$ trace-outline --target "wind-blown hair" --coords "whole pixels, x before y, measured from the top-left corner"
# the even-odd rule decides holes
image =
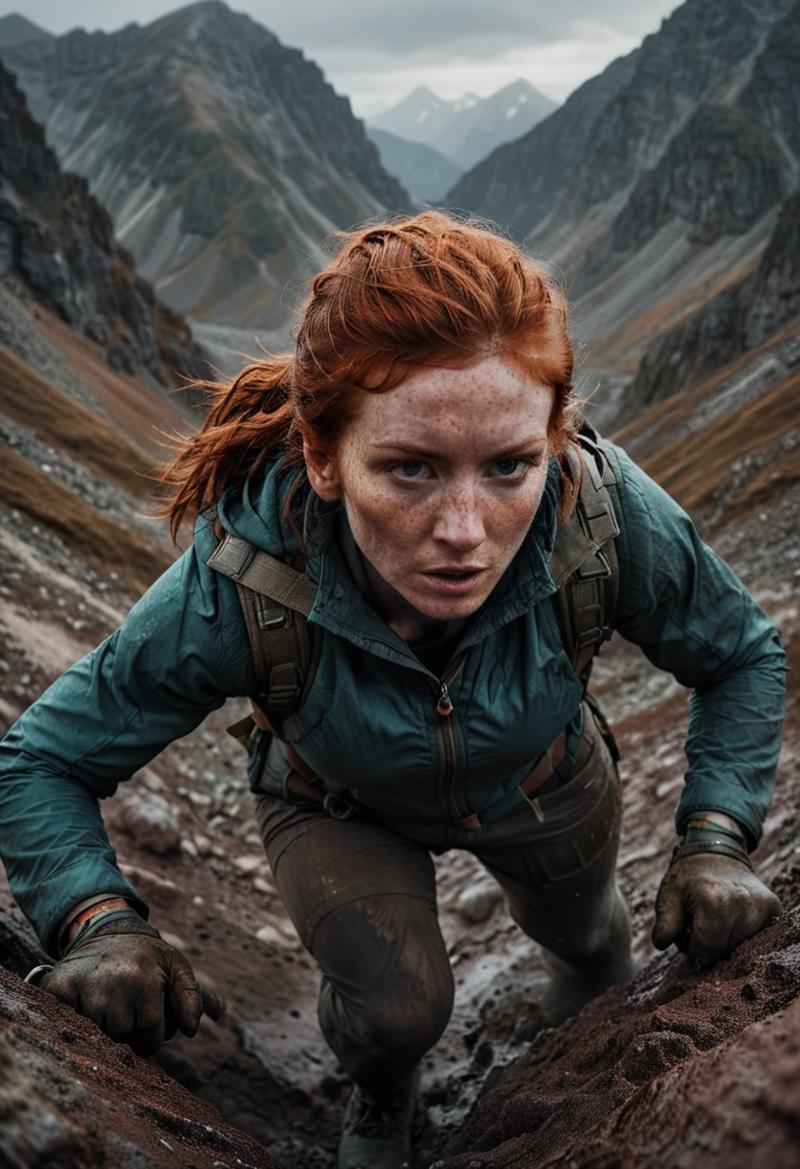
[[[333,234],[343,245],[325,268],[314,277],[292,332],[296,350],[247,365],[228,386],[209,381],[193,383],[211,394],[210,407],[200,432],[180,439],[175,455],[158,473],[169,494],[159,514],[168,516],[174,539],[184,516],[193,516],[215,504],[226,487],[256,473],[282,450],[288,463],[303,464],[303,440],[315,451],[330,450],[347,424],[362,393],[390,391],[409,374],[427,365],[463,366],[494,353],[507,357],[534,380],[552,387],[554,393],[548,431],[552,452],[561,457],[576,438],[572,394],[573,353],[568,335],[568,312],[565,300],[542,266],[477,218],[459,219],[435,209],[412,216],[395,216],[379,224]],[[570,509],[576,490],[566,459],[562,457],[563,513]]]

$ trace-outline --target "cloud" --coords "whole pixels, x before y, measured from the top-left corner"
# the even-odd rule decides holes
[[[315,52],[314,57],[337,92],[350,95],[357,116],[367,117],[397,102],[418,85],[427,85],[443,98],[454,98],[468,91],[487,96],[522,77],[554,100],[560,102],[585,79],[602,71],[612,59],[625,55],[639,44],[638,38],[595,29],[585,31],[578,37],[531,46],[515,45],[479,62],[465,55],[449,58],[433,55],[408,56],[400,63],[387,55],[361,51],[331,49]]]
[[[337,0],[336,4],[306,0],[231,0],[230,8],[247,12],[287,42],[308,49],[326,47],[376,50],[395,58],[433,53],[482,59],[522,42],[534,46],[566,40],[579,35],[588,19],[615,34],[640,37],[657,27],[659,19],[678,4],[667,0],[540,0],[403,0],[399,3],[377,0]],[[167,0],[119,0],[111,6],[104,0],[74,0],[67,6],[60,0],[0,0],[0,14],[22,9],[28,18],[57,33],[77,25],[112,30],[132,21],[144,24],[185,5]]]
[[[288,45],[301,48],[307,57],[320,65],[337,92],[350,96],[355,111],[363,116],[397,101],[417,85],[426,84],[445,97],[454,97],[469,89],[485,96],[522,76],[559,102],[588,77],[600,72],[612,59],[633,49],[677,5],[674,0],[525,0],[387,0],[336,0],[336,4],[310,0],[230,0],[230,8],[248,13]],[[112,31],[133,20],[143,25],[185,4],[161,0],[74,0],[68,6],[57,0],[0,0],[0,13],[23,9],[29,19],[58,34],[78,25]]]
[[[580,0],[495,0],[489,5],[485,0],[404,0],[400,3],[380,4],[372,0],[337,0],[337,4],[304,3],[300,0],[290,5],[283,0],[247,0],[233,7],[245,9],[285,40],[305,46],[373,49],[394,57],[419,56],[421,60],[434,53],[455,57],[461,55],[474,60],[485,59],[522,42],[535,46],[579,37],[589,20],[613,34],[639,37],[656,28],[661,17],[676,5],[668,0],[617,0],[606,4]]]

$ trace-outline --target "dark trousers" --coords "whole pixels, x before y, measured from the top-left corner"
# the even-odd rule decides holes
[[[387,1092],[406,1077],[445,1030],[453,1006],[454,981],[437,918],[435,872],[429,846],[365,817],[337,820],[317,808],[291,805],[273,795],[256,796],[256,816],[277,887],[300,938],[322,970],[318,1017],[326,1040],[353,1080]],[[628,948],[628,915],[616,886],[615,867],[620,832],[621,802],[617,769],[590,715],[584,732],[592,738],[589,758],[571,780],[505,819],[474,834],[475,840],[465,845],[501,884],[513,919],[528,936],[542,945],[551,970],[579,980],[598,976],[598,991],[614,980],[619,947]]]

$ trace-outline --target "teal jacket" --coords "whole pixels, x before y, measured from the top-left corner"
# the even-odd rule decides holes
[[[442,683],[376,613],[355,585],[341,547],[341,510],[324,510],[308,534],[307,571],[319,588],[309,622],[315,664],[312,683],[298,712],[286,722],[283,734],[309,766],[333,784],[356,790],[359,799],[395,827],[428,825],[444,845],[466,841],[458,820],[478,812],[484,831],[526,799],[517,786],[560,731],[580,717],[581,685],[562,645],[548,563],[556,529],[560,479],[553,463],[536,517],[517,556],[483,607],[467,624],[444,672],[455,709],[448,720],[433,718]],[[16,722],[0,745],[0,848],[14,896],[51,953],[56,926],[73,905],[99,891],[125,894],[147,912],[145,901],[118,871],[97,804],[172,741],[188,733],[231,695],[255,695],[257,686],[236,588],[205,563],[217,544],[208,517],[198,519],[193,545],[146,591],[114,634],[64,673]],[[651,662],[690,689],[686,784],[677,812],[677,829],[694,809],[714,809],[731,814],[757,843],[773,786],[782,722],[785,656],[775,627],[720,558],[701,541],[687,514],[617,447],[603,443],[618,477],[612,495],[621,531],[618,542],[620,592],[615,624],[621,635],[640,646]],[[277,462],[261,477],[223,495],[218,511],[222,525],[279,558],[298,552],[297,540],[281,516],[292,474]]]

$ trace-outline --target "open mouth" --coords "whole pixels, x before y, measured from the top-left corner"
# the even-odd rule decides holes
[[[480,570],[432,570],[427,574],[432,576],[441,577],[447,579],[462,579],[479,575]]]
[[[441,587],[452,591],[469,588],[479,579],[485,570],[481,569],[454,570],[447,569],[443,570],[430,570],[423,575]]]

